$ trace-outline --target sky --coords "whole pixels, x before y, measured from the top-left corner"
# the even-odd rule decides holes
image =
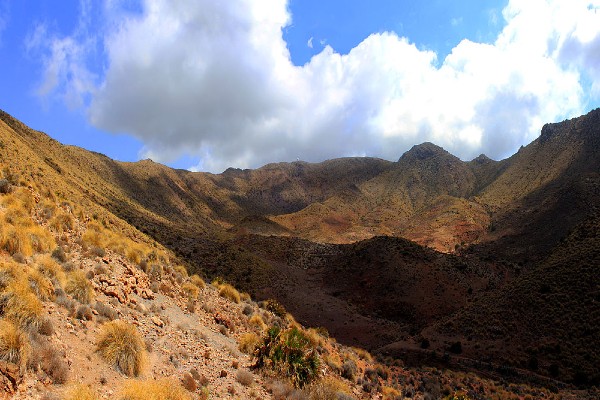
[[[600,106],[600,0],[428,0],[319,0],[60,0],[0,0],[0,108],[65,144],[77,145],[126,162],[149,158],[173,167],[219,173],[229,167],[253,169],[272,162],[301,160],[315,162],[338,157],[365,156],[396,160],[415,144],[431,141],[466,161],[483,153],[494,159],[504,159],[537,137],[543,124],[576,117]]]

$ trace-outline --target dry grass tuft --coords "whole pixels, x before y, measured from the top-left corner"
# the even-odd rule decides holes
[[[256,328],[261,332],[265,331],[267,328],[267,326],[262,317],[258,314],[253,314],[250,318],[248,322],[251,327],[255,327]]]
[[[51,256],[47,254],[43,254],[45,255],[40,255],[35,258],[35,262],[37,265],[37,270],[42,274],[51,280],[55,284],[62,286],[65,284],[66,277],[64,271],[55,259]]]
[[[63,400],[95,400],[99,399],[98,393],[89,386],[81,384],[75,384],[68,389],[62,399]]]
[[[4,361],[13,363],[19,366],[22,372],[24,372],[31,353],[31,345],[27,334],[25,333],[11,322],[6,320],[0,320],[0,359]]]
[[[67,282],[65,288],[65,292],[71,295],[75,299],[80,302],[84,304],[89,304],[94,296],[94,290],[90,282],[85,275],[83,271],[77,270],[72,272],[68,275]]]
[[[232,301],[235,303],[240,303],[241,298],[239,292],[234,287],[229,284],[223,284],[219,286],[219,295]]]
[[[120,393],[117,398],[119,400],[192,400],[193,398],[191,394],[176,381],[172,379],[165,378],[160,380],[130,380],[126,381]]]
[[[241,384],[244,386],[250,386],[254,381],[254,377],[252,373],[246,370],[239,369],[236,373],[236,380]]]
[[[37,331],[42,322],[42,305],[39,299],[31,291],[27,290],[27,283],[23,280],[12,283],[7,290],[6,295],[8,299],[4,309],[4,317],[15,323],[23,329],[32,330]]]
[[[102,326],[97,345],[97,350],[105,361],[114,366],[121,372],[128,376],[139,376],[146,362],[147,355],[144,340],[135,327],[135,326],[120,320],[116,320],[107,323]]]
[[[33,270],[28,274],[27,278],[30,290],[41,300],[43,301],[54,300],[54,286],[50,280],[45,276],[37,270]]]
[[[50,229],[60,234],[74,229],[74,219],[72,215],[61,211],[54,216],[49,223]]]
[[[193,300],[198,298],[200,291],[200,289],[195,285],[191,283],[187,282],[182,285],[182,289],[188,298],[189,299]]]
[[[199,289],[203,289],[206,285],[204,280],[200,277],[197,275],[195,274],[190,277],[190,279],[191,283],[198,287]]]
[[[261,339],[259,336],[254,333],[250,332],[251,333],[246,333],[241,336],[239,340],[239,350],[244,353],[249,355],[253,354],[255,347],[260,343]]]

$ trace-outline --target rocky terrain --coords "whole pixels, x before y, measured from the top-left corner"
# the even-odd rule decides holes
[[[175,170],[148,160],[127,164],[78,148],[63,145],[0,111],[0,385],[8,397],[49,399],[100,398],[136,399],[141,398],[428,398],[598,398],[600,318],[599,275],[600,109],[583,117],[543,127],[540,137],[507,160],[493,161],[483,155],[467,163],[429,142],[415,147],[393,162],[368,158],[338,159],[315,164],[301,162],[274,164],[255,170],[228,170],[218,175]]]

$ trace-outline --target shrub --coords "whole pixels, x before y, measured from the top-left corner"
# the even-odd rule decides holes
[[[28,336],[24,332],[11,322],[6,320],[0,320],[0,359],[4,361],[14,363],[20,367],[21,372],[24,372],[29,358],[31,354],[31,346]]]
[[[35,257],[35,262],[37,265],[37,270],[42,274],[48,278],[56,285],[63,286],[66,279],[64,271],[54,258],[46,254]]]
[[[248,322],[251,326],[258,328],[261,332],[264,331],[267,327],[262,317],[258,314],[254,314],[250,318]]]
[[[71,295],[75,299],[80,302],[86,304],[90,303],[94,294],[94,290],[90,282],[86,277],[82,270],[77,270],[72,272],[68,274],[67,282],[65,288],[65,292]]]
[[[240,295],[238,291],[232,286],[229,284],[223,284],[219,286],[219,295],[232,301],[235,303],[239,303],[240,301]]]
[[[272,327],[267,332],[255,354],[256,360],[254,367],[259,368],[267,367],[290,379],[293,385],[297,387],[302,387],[316,379],[318,375],[319,360],[316,350],[311,346],[310,341],[298,327],[293,327],[283,331],[276,327]]]
[[[60,212],[55,215],[52,219],[49,224],[50,229],[60,234],[66,231],[74,230],[74,218],[69,214],[64,212]]]
[[[49,345],[44,345],[36,349],[36,356],[38,359],[37,365],[48,375],[54,384],[63,384],[67,382],[69,370],[67,363],[57,349],[48,344]]]
[[[178,265],[174,267],[174,269],[175,271],[180,274],[184,277],[188,277],[188,273],[187,269],[183,266],[182,265]]]
[[[343,377],[351,381],[355,381],[357,370],[357,366],[356,364],[353,360],[349,359],[343,363],[342,368],[342,377]]]
[[[134,326],[123,321],[117,320],[106,323],[102,326],[97,345],[97,349],[103,359],[110,364],[115,366],[118,370],[128,376],[138,376],[141,372],[144,366],[146,359],[146,353],[145,344],[143,339]]]
[[[351,393],[351,389],[344,383],[338,379],[332,378],[327,378],[320,382],[312,385],[309,389],[309,398],[312,400],[339,400],[347,397],[348,394]]]
[[[51,281],[46,276],[42,275],[39,271],[34,270],[29,273],[27,277],[29,288],[40,300],[45,301],[52,300],[54,297],[54,287]]]
[[[96,302],[93,308],[97,311],[99,315],[106,318],[110,320],[113,320],[117,318],[117,312],[111,307],[110,306],[100,302]]]
[[[52,252],[51,256],[58,261],[62,263],[67,262],[67,256],[63,248],[62,247],[58,247]]]
[[[239,340],[239,350],[244,353],[249,355],[253,354],[255,348],[260,342],[260,337],[254,333],[250,332],[251,333],[246,333],[241,336]]]
[[[98,394],[90,387],[86,385],[80,384],[76,384],[68,388],[62,400],[95,400],[99,399]]]
[[[172,379],[165,378],[160,380],[130,380],[126,381],[120,393],[117,397],[118,400],[191,400],[194,398],[179,383]]]
[[[23,329],[36,330],[39,328],[42,320],[42,305],[40,301],[33,293],[22,288],[23,284],[19,283],[9,288],[7,294],[8,299],[4,309],[4,316],[16,324]]]
[[[246,370],[239,369],[236,373],[236,380],[241,384],[244,386],[249,386],[254,382],[254,378],[253,374]]]
[[[191,283],[187,282],[182,285],[182,289],[186,295],[189,299],[197,299],[199,295],[200,291],[200,289],[195,285]]]
[[[277,316],[281,318],[285,318],[287,313],[284,306],[280,304],[277,300],[273,299],[268,299],[263,302],[263,308],[271,312]]]
[[[205,282],[202,278],[195,274],[190,277],[190,279],[191,283],[195,285],[200,289],[202,289],[206,286]]]

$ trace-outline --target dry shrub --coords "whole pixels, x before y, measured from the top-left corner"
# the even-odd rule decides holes
[[[338,400],[341,398],[348,398],[343,396],[348,395],[352,392],[349,386],[344,383],[338,379],[332,377],[328,377],[317,383],[312,385],[308,390],[309,394],[309,398],[312,400]]]
[[[4,361],[13,363],[19,366],[21,373],[25,371],[29,357],[31,356],[31,346],[28,335],[11,322],[6,320],[0,320],[0,359]]]
[[[4,310],[4,317],[12,321],[23,329],[37,331],[42,321],[42,305],[39,299],[31,292],[27,290],[27,283],[23,280],[12,284],[6,291],[7,301]]]
[[[133,248],[129,247],[126,251],[125,257],[131,262],[135,264],[140,264],[143,258],[143,252],[141,252],[138,248],[134,247]]]
[[[33,255],[33,250],[24,228],[16,228],[10,225],[0,227],[0,247],[11,255],[16,253],[20,253],[27,257]]]
[[[113,320],[117,318],[117,312],[111,307],[110,306],[100,302],[96,302],[93,307],[98,313],[101,316],[106,318],[110,320]]]
[[[33,270],[28,274],[27,278],[30,290],[41,300],[43,301],[54,300],[54,287],[51,281],[37,270]]]
[[[127,380],[124,384],[117,398],[119,400],[192,400],[193,398],[191,394],[176,381],[174,379],[164,378],[166,379],[154,380]]]
[[[264,321],[262,317],[258,314],[253,314],[250,318],[248,322],[250,326],[255,327],[260,331],[262,332],[262,331],[266,330],[267,326]]]
[[[219,286],[219,295],[232,301],[235,303],[239,303],[240,301],[240,295],[238,291],[232,285],[228,284],[223,284]]]
[[[62,400],[96,400],[100,398],[95,390],[94,390],[89,386],[81,384],[75,384],[66,391],[64,396],[63,396]]]
[[[250,386],[254,381],[254,377],[252,373],[246,370],[239,369],[236,373],[236,380],[241,384],[244,386]]]
[[[40,226],[37,225],[27,229],[26,234],[33,252],[38,253],[47,253],[51,251],[56,247],[56,243],[49,231]]]
[[[313,347],[321,346],[321,347],[325,344],[325,339],[319,334],[317,330],[313,328],[308,329],[303,332],[310,341]]]
[[[54,258],[47,254],[43,254],[45,255],[40,255],[35,258],[35,262],[37,265],[37,270],[43,275],[50,279],[55,285],[62,286],[64,285],[66,277],[64,271]]]
[[[374,362],[373,361],[373,358],[371,354],[366,350],[362,349],[363,348],[352,347],[351,349],[357,354],[359,358],[370,363]]]
[[[35,346],[34,351],[34,360],[32,363],[35,368],[40,369],[51,379],[54,384],[62,384],[66,383],[68,379],[69,369],[68,365],[64,357],[57,349],[50,344],[44,344],[42,345]]]
[[[159,264],[151,264],[146,271],[150,278],[150,279],[155,280],[159,280],[161,277],[163,273],[163,267]]]
[[[50,229],[60,234],[64,232],[69,231],[74,229],[74,220],[73,216],[65,212],[61,211],[55,215],[52,219],[49,224]]]
[[[116,320],[107,323],[102,326],[97,345],[97,349],[103,359],[110,364],[115,366],[118,370],[128,376],[139,376],[146,362],[147,355],[144,340],[135,327],[135,326],[120,320]]]
[[[71,295],[75,299],[80,302],[86,304],[90,303],[94,295],[94,290],[91,283],[86,277],[84,272],[80,270],[77,270],[70,273],[67,278],[67,282],[65,288],[65,292]]]
[[[87,227],[86,231],[82,235],[82,243],[86,246],[91,247],[93,246],[102,248],[106,247],[107,241],[107,231],[103,227],[98,224],[94,222],[90,222]]]
[[[76,318],[80,320],[84,320],[91,321],[93,318],[93,314],[91,308],[87,305],[82,305],[77,308],[75,315]]]
[[[0,261],[0,290],[6,289],[12,281],[13,282],[16,278],[16,277],[21,275],[20,268],[18,265],[13,262],[9,261]]]
[[[206,285],[204,280],[200,277],[197,275],[195,274],[190,277],[190,279],[191,283],[198,287],[199,289],[203,289]]]
[[[195,392],[198,386],[197,385],[196,381],[192,376],[190,373],[184,373],[182,379],[182,384],[185,389],[191,392]]]
[[[249,355],[253,354],[255,347],[260,343],[261,339],[259,336],[251,332],[249,333],[242,334],[239,340],[239,350],[244,353]]]
[[[384,400],[395,400],[395,399],[400,397],[401,393],[400,391],[392,387],[384,386],[382,386],[381,392],[382,392]]]
[[[189,299],[197,299],[199,295],[200,291],[200,289],[195,285],[191,283],[187,282],[182,285],[182,289],[188,298]]]
[[[178,273],[182,275],[182,276],[187,278],[188,277],[188,273],[187,269],[183,266],[182,265],[178,265],[174,267],[174,270]]]

